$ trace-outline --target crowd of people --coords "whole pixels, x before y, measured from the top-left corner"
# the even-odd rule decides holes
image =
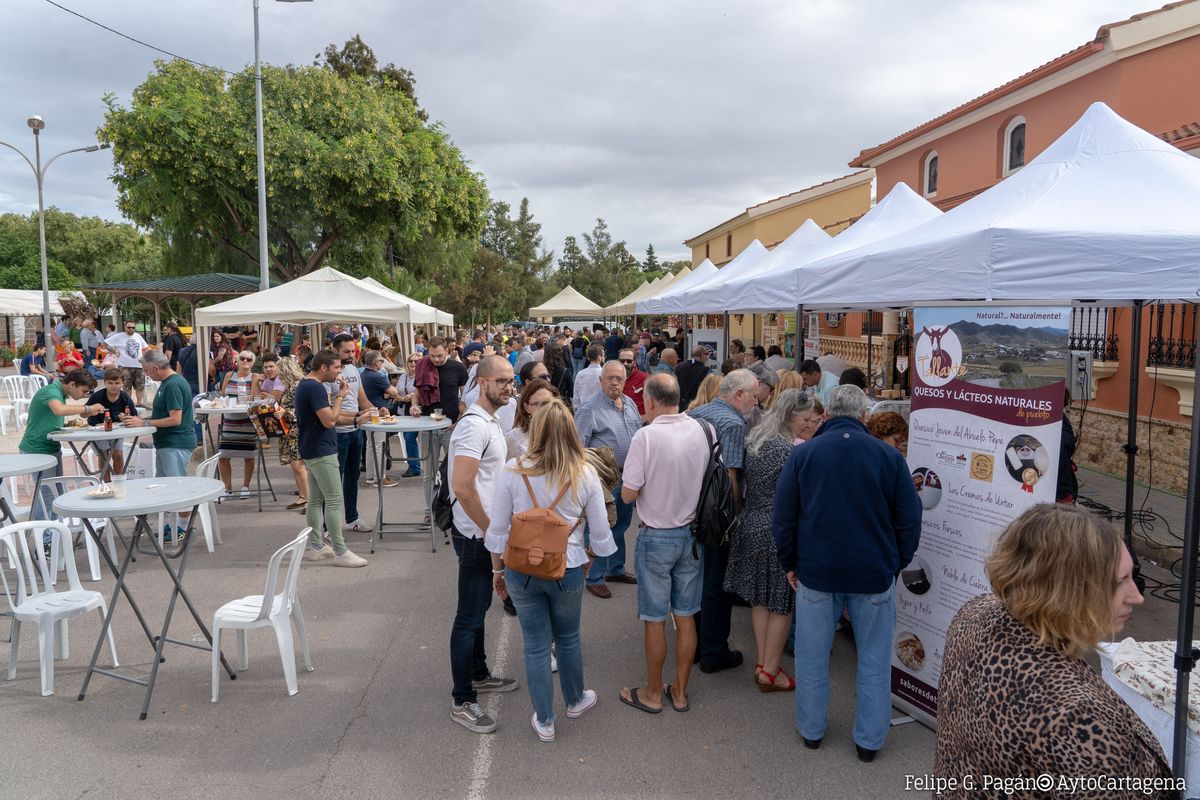
[[[368,563],[348,549],[342,531],[370,532],[356,505],[363,465],[369,481],[393,487],[386,451],[369,452],[360,425],[380,409],[409,416],[444,415],[452,425],[429,437],[424,469],[415,436],[405,441],[405,477],[421,476],[428,505],[444,458],[452,505],[449,531],[458,561],[457,603],[450,638],[452,719],[475,733],[492,733],[499,726],[478,701],[481,693],[515,691],[518,680],[490,672],[484,623],[494,595],[505,601],[523,631],[525,679],[532,703],[531,728],[542,742],[555,739],[555,670],[567,719],[579,718],[600,701],[586,679],[581,611],[585,593],[600,601],[612,598],[614,584],[635,587],[646,673],[614,693],[620,702],[643,713],[688,712],[694,691],[693,664],[704,674],[739,668],[746,662],[731,624],[734,604],[749,606],[754,651],[753,682],[760,693],[795,692],[797,729],[806,748],[822,747],[828,722],[830,651],[838,628],[853,636],[856,648],[856,717],[852,736],[859,760],[871,763],[884,745],[891,719],[890,665],[896,606],[896,578],[913,558],[920,540],[922,507],[904,456],[908,425],[898,412],[872,413],[862,370],[811,359],[795,365],[778,349],[731,342],[730,358],[718,366],[703,346],[687,351],[684,335],[667,339],[654,331],[478,330],[451,338],[418,336],[413,353],[401,353],[395,333],[331,328],[322,346],[287,332],[266,348],[248,331],[215,331],[209,344],[209,377],[221,393],[275,402],[286,424],[278,457],[295,475],[299,498],[288,507],[305,513],[313,532],[304,559],[358,568]],[[994,592],[965,605],[946,637],[936,773],[1107,768],[1168,775],[1167,764],[1142,725],[1081,658],[1101,640],[1117,633],[1141,598],[1129,575],[1129,555],[1111,524],[1072,506],[1036,506],[1003,531],[986,567]],[[184,474],[197,439],[191,407],[200,391],[194,345],[181,338],[152,349],[130,327],[103,340],[139,366],[105,368],[102,389],[88,368],[72,368],[35,395],[21,451],[59,454],[46,435],[71,414],[152,426],[162,474]],[[694,533],[702,490],[713,463],[723,472],[737,523],[723,544],[701,546]],[[249,486],[257,431],[226,424],[221,440],[222,476],[232,493],[230,459],[244,460],[243,491]],[[527,540],[535,522],[558,532],[560,547],[530,557]],[[159,384],[149,414],[140,414],[134,368]],[[1052,686],[1063,681],[1074,687],[1069,708]],[[632,554],[625,539],[635,514],[639,526]],[[1061,564],[1072,563],[1080,580],[1061,581]],[[675,640],[673,665],[667,663],[669,619]],[[530,569],[548,557],[559,572]],[[1004,666],[1012,658],[1029,664],[1027,671]],[[785,653],[794,655],[794,676],[784,668]]]

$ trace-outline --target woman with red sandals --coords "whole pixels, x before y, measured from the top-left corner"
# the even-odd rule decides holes
[[[740,526],[732,541],[724,589],[741,597],[752,606],[752,623],[757,649],[754,681],[761,692],[795,691],[795,681],[779,664],[789,632],[795,605],[795,595],[779,563],[772,530],[773,511],[776,483],[797,439],[810,439],[821,421],[811,399],[803,389],[789,389],[778,395],[769,411],[747,436],[744,465],[746,496],[740,518]]]

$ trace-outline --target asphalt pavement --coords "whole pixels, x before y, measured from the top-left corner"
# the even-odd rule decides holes
[[[931,769],[935,734],[917,722],[895,726],[875,764],[858,763],[853,744],[854,647],[848,636],[837,635],[831,662],[832,697],[829,730],[820,750],[806,750],[794,728],[794,694],[760,694],[752,684],[753,641],[747,609],[735,608],[732,643],[749,655],[746,666],[710,676],[693,671],[689,713],[644,714],[618,702],[619,688],[644,682],[641,624],[636,616],[636,586],[613,585],[609,601],[585,595],[583,629],[586,685],[599,693],[599,705],[578,721],[565,718],[558,698],[557,741],[541,744],[530,727],[531,704],[525,690],[520,627],[495,601],[487,621],[489,659],[494,672],[519,678],[523,688],[509,694],[480,696],[500,723],[496,734],[479,736],[451,722],[448,638],[457,600],[454,550],[439,537],[433,554],[428,534],[388,534],[370,556],[364,534],[350,533],[350,547],[371,561],[365,569],[340,569],[324,564],[304,565],[299,585],[315,672],[299,672],[299,694],[288,698],[273,636],[266,630],[250,636],[250,667],[234,681],[222,677],[220,703],[210,703],[209,653],[169,645],[146,721],[138,721],[141,688],[96,675],[83,702],[75,699],[100,625],[94,614],[71,622],[71,656],[55,665],[56,695],[40,697],[35,626],[24,626],[16,680],[0,682],[0,798],[156,798],[547,798],[900,798],[928,795],[905,790],[906,778]],[[229,599],[263,592],[267,559],[303,527],[303,517],[282,507],[292,499],[292,481],[267,453],[280,500],[258,513],[252,500],[234,500],[219,508],[225,542],[209,555],[200,536],[194,542],[184,583],[205,620]],[[171,586],[159,562],[139,555],[128,582],[153,625],[160,621]],[[153,654],[124,601],[114,619],[122,672],[147,675]],[[1173,637],[1175,606],[1153,597],[1134,619],[1130,633],[1144,639]],[[383,493],[389,519],[414,521],[422,515],[420,480],[409,479]],[[171,627],[174,638],[198,639],[199,632],[181,606]],[[363,489],[359,506],[365,518],[374,521],[376,491]],[[110,594],[114,581],[108,577],[88,587]]]

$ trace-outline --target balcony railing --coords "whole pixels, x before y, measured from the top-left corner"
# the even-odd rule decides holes
[[[1196,361],[1198,312],[1196,304],[1175,304],[1153,303],[1148,306],[1148,347],[1147,366],[1183,369],[1194,369]]]
[[[1097,307],[1076,307],[1072,313],[1069,346],[1071,350],[1091,351],[1095,361],[1117,361],[1117,348],[1118,342],[1116,320],[1116,309]]]

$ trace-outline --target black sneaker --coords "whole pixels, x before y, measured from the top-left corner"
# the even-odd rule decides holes
[[[489,716],[477,702],[469,702],[459,705],[452,705],[451,719],[475,733],[486,734],[494,732],[497,728],[497,724],[494,719]]]
[[[518,683],[515,679],[499,677],[493,675],[481,680],[475,680],[472,682],[473,688],[477,693],[485,693],[490,692],[499,693],[503,693],[515,691],[518,687]]]

